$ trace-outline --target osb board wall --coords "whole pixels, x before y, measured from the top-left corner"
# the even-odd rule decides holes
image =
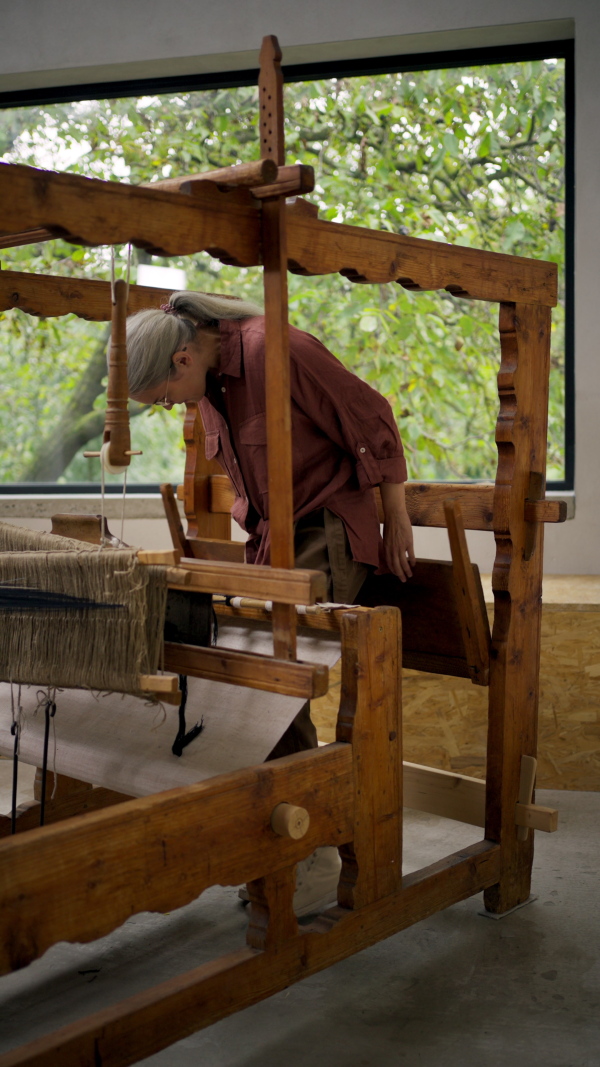
[[[600,579],[562,578],[545,582],[542,622],[542,646],[540,688],[540,714],[537,785],[542,788],[600,791],[600,596]],[[469,680],[412,671],[403,671],[404,758],[409,761],[455,771],[475,777],[485,778],[487,718],[487,689],[472,685]],[[338,667],[331,675],[332,685],[327,696],[311,703],[311,712],[321,741],[333,741],[339,700],[340,672]]]

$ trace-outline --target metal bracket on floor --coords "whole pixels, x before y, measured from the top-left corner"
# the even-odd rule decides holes
[[[484,909],[477,912],[478,915],[484,917],[495,920],[503,919],[518,910],[532,903],[538,899],[538,895],[530,895],[525,901],[502,913],[495,913]]]

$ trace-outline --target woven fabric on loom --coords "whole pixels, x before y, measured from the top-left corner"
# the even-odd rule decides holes
[[[0,679],[33,685],[83,688],[140,694],[139,675],[156,673],[160,665],[167,593],[165,569],[139,564],[135,550],[103,549],[51,535],[39,535],[0,523],[0,584],[3,594],[15,589],[14,602],[0,599]],[[30,606],[22,590],[37,591]]]

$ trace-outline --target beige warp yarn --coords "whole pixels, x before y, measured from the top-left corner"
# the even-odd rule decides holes
[[[134,549],[106,549],[60,537],[39,534],[0,522],[0,585],[62,594],[111,607],[69,607],[4,609],[0,599],[0,680],[34,685],[109,690],[143,695],[139,689],[139,674],[155,674],[160,666],[167,592],[165,568],[140,565]]]

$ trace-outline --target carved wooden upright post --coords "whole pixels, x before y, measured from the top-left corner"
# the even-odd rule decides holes
[[[502,876],[498,883],[485,891],[485,905],[490,911],[501,913],[525,901],[529,897],[533,852],[532,833],[527,841],[519,841],[515,819],[522,755],[536,755],[541,614],[543,523],[525,521],[525,500],[544,498],[550,345],[550,307],[535,305],[506,303],[500,305],[501,366],[498,378],[500,408],[496,436],[499,458],[494,507],[496,554],[493,575],[495,605],[490,672],[490,698],[487,777],[486,838],[502,843]]]
[[[262,241],[266,327],[265,338],[266,410],[268,459],[269,513],[271,536],[271,562],[274,567],[294,568],[291,419],[287,286],[287,259],[285,213],[285,198],[280,196],[262,202]],[[275,36],[264,37],[260,55],[259,100],[259,124],[261,157],[274,159],[278,166],[284,165],[283,98],[280,49]],[[274,655],[280,658],[296,659],[296,617],[294,606],[273,604],[273,625]]]
[[[217,461],[205,459],[205,433],[197,403],[186,404],[183,435],[186,449],[186,459],[184,477],[184,509],[188,525],[187,532],[188,538],[202,537],[228,539],[231,535],[231,519],[229,514],[217,514],[211,512],[210,487],[210,476],[224,473]]]

